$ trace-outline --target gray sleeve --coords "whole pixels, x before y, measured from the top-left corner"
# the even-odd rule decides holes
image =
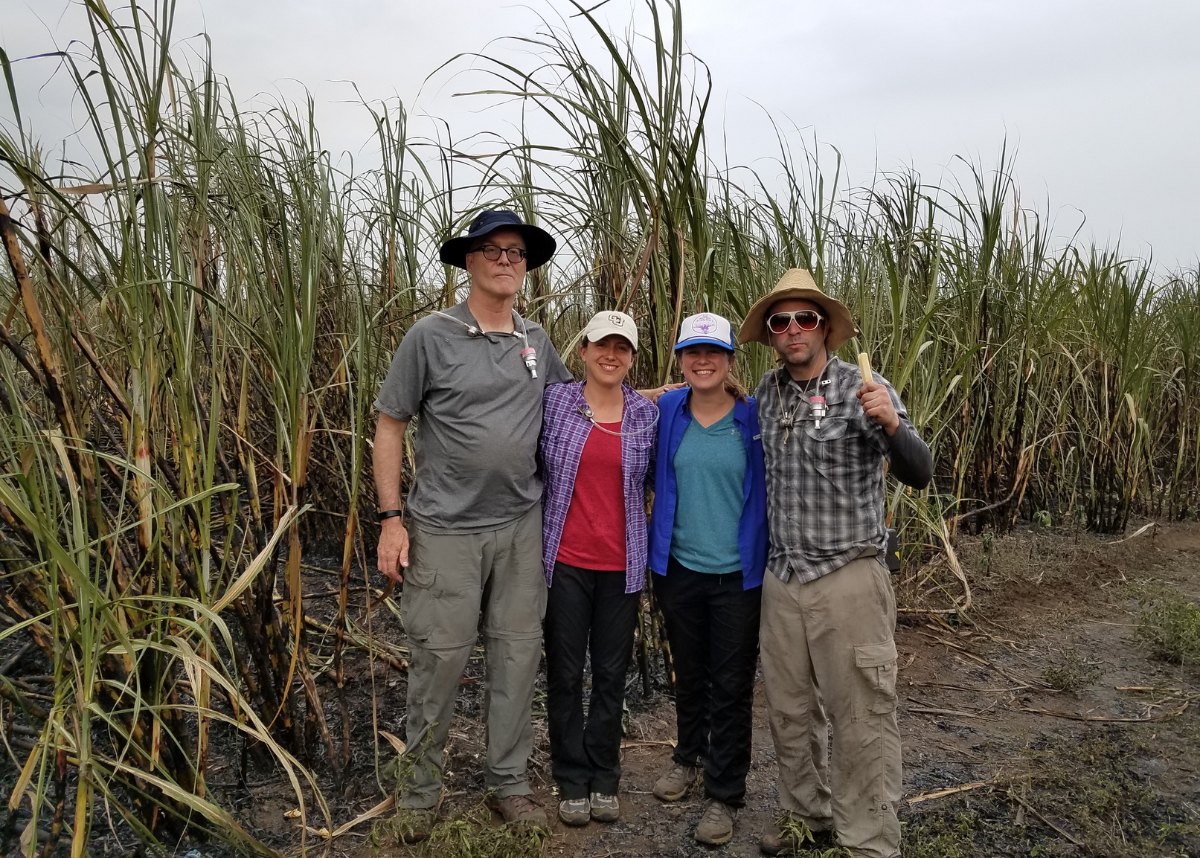
[[[544,376],[546,384],[570,382],[575,380],[565,365],[548,336],[543,332],[544,350],[539,350],[539,358],[544,368]]]
[[[932,477],[933,463],[930,450],[906,416],[902,414],[899,426],[895,435],[887,438],[890,467],[891,473],[901,482],[914,488],[921,489],[928,485]]]
[[[885,444],[891,472],[900,482],[918,489],[926,487],[932,478],[933,464],[930,450],[909,419],[908,412],[897,391],[890,381],[876,374],[876,378],[887,388],[900,422],[896,434],[890,437],[885,432],[879,431]]]
[[[428,360],[428,350],[425,345],[424,331],[415,326],[406,333],[394,355],[388,372],[384,379],[374,404],[377,410],[399,420],[408,421],[418,414],[426,391]]]

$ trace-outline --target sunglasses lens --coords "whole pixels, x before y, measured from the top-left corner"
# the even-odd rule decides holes
[[[802,331],[813,331],[820,325],[821,317],[816,311],[796,311],[794,312],[783,312],[772,314],[767,320],[767,325],[770,332],[776,334],[783,334],[788,330],[793,320]]]
[[[767,318],[767,324],[768,328],[772,333],[779,334],[785,333],[790,325],[791,319],[791,314],[785,313],[776,313]]]

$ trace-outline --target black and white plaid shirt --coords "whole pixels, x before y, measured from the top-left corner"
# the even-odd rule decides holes
[[[885,551],[887,536],[884,520],[884,459],[891,457],[894,474],[909,484],[926,483],[933,468],[929,450],[910,423],[904,406],[890,383],[876,373],[876,380],[886,385],[900,419],[900,427],[892,439],[864,413],[856,394],[862,383],[858,367],[833,357],[819,381],[795,382],[784,368],[768,371],[756,391],[765,457],[770,545],[766,570],[785,582],[795,573],[801,582],[811,582],[868,553]],[[826,413],[818,420],[809,398],[818,395],[825,397]]]

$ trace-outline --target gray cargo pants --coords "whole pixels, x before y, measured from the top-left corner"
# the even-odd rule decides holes
[[[478,533],[434,533],[414,525],[410,530],[410,564],[404,576],[401,615],[411,650],[408,684],[406,733],[411,763],[401,767],[403,781],[397,788],[398,807],[427,808],[436,806],[441,795],[444,751],[461,677],[477,639],[481,616],[486,648],[487,678],[484,717],[487,728],[485,784],[499,796],[531,794],[525,774],[532,743],[531,705],[538,666],[547,593],[541,553],[542,511],[539,503],[521,517],[494,530]]]

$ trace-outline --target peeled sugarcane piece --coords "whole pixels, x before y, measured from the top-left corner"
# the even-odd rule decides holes
[[[869,356],[866,352],[860,352],[857,357],[857,361],[862,377],[864,384],[874,380],[871,368]]]

